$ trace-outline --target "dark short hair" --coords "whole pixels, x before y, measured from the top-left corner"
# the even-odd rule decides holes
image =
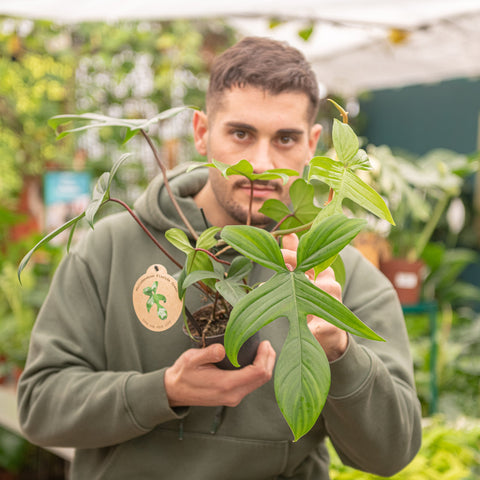
[[[304,92],[309,99],[309,107],[308,112],[309,120],[313,123],[317,114],[319,105],[319,91],[316,77],[310,65],[300,51],[283,42],[261,37],[246,37],[222,53],[213,63],[206,100],[207,104],[207,110],[214,113],[221,103],[223,91],[238,87],[252,86],[261,89],[274,95],[287,92]]]

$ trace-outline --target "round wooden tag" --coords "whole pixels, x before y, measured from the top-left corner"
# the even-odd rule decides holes
[[[166,330],[173,326],[178,319],[182,310],[182,302],[178,295],[178,289],[176,280],[168,274],[165,268],[161,265],[152,265],[137,281],[133,290],[133,303],[136,315],[142,324],[150,330],[158,332]]]

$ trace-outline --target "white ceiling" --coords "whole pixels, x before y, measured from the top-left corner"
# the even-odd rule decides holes
[[[223,0],[178,0],[171,2],[156,0],[137,0],[133,2],[113,0],[85,0],[79,1],[55,0],[0,0],[0,14],[32,18],[44,18],[63,23],[84,21],[155,20],[182,18],[202,18],[221,17],[227,19],[244,35],[265,35],[284,40],[303,50],[314,66],[319,78],[328,90],[355,95],[358,91],[437,81],[457,77],[480,77],[480,0],[243,0],[239,2],[227,2]],[[314,32],[307,42],[300,39],[296,33],[312,21],[315,25]],[[404,40],[396,43],[392,41],[392,27],[407,32]],[[289,21],[272,30],[267,27],[271,16]]]

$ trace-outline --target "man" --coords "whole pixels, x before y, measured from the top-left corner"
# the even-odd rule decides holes
[[[19,385],[19,413],[26,436],[37,444],[76,447],[76,454],[71,471],[73,479],[249,479],[328,479],[328,454],[323,440],[328,435],[344,463],[382,475],[391,475],[405,466],[417,452],[421,439],[420,408],[415,393],[410,355],[401,309],[393,289],[383,276],[352,248],[342,253],[348,275],[343,292],[329,270],[316,280],[317,285],[336,296],[388,342],[382,343],[355,338],[317,318],[310,318],[309,326],[331,361],[332,386],[323,413],[311,431],[296,443],[276,404],[271,379],[275,358],[285,338],[286,323],[279,319],[260,331],[261,341],[254,364],[235,371],[223,371],[212,365],[226,354],[221,344],[193,350],[178,326],[161,333],[149,331],[136,318],[131,298],[133,286],[152,264],[162,263],[172,275],[179,269],[156,248],[126,213],[107,217],[63,260],[33,331],[28,363]],[[196,148],[200,154],[231,164],[246,157],[258,172],[279,166],[300,171],[313,155],[322,128],[314,123],[318,107],[318,92],[315,77],[301,53],[283,44],[261,38],[247,38],[225,52],[213,66],[205,113],[195,112],[193,123]],[[246,222],[248,193],[242,178],[223,179],[215,170],[171,174],[171,186],[190,222],[199,231],[205,228],[204,212],[209,224],[221,226]],[[178,259],[182,256],[164,238],[163,233],[172,226],[182,227],[164,189],[162,178],[156,178],[135,205],[136,211],[161,243]],[[262,227],[269,221],[257,211],[266,198],[277,198],[288,203],[288,188],[275,181],[255,184],[253,223]],[[286,263],[295,266],[296,238],[287,238],[284,248]],[[271,274],[261,267],[255,267],[249,279],[252,283],[263,281]],[[215,434],[210,433],[220,406],[226,406]],[[187,300],[191,311],[202,302],[194,293]]]

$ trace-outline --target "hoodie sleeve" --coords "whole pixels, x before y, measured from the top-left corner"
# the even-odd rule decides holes
[[[81,255],[71,252],[63,260],[56,273],[47,298],[40,312],[32,333],[27,364],[18,386],[18,405],[20,425],[29,441],[42,446],[59,446],[79,448],[92,448],[112,445],[143,435],[159,424],[186,415],[186,409],[173,410],[169,406],[163,382],[165,368],[145,373],[138,371],[113,371],[110,367],[106,352],[105,323],[105,305],[101,283],[97,275],[92,274],[91,264],[87,264]],[[108,278],[108,250],[112,246],[101,241],[101,247],[90,243],[87,248],[93,251],[100,249],[96,257],[104,259],[102,270]]]
[[[375,342],[353,336],[349,336],[349,345],[344,355],[331,364],[332,385],[323,413],[326,428],[334,446],[343,462],[355,468],[384,476],[391,476],[406,466],[413,458],[421,445],[421,411],[414,384],[412,360],[402,310],[394,289],[378,270],[353,249],[346,251],[347,282],[344,291],[344,301],[358,317],[384,338],[386,342]]]

